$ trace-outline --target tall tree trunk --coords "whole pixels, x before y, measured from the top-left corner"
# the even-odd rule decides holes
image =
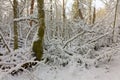
[[[91,16],[92,9],[91,11],[92,4],[92,0],[89,0],[89,24],[91,24],[92,20],[92,14]]]
[[[53,20],[52,17],[52,8],[53,8],[52,4],[52,0],[50,0],[51,5],[50,8],[50,17],[51,15],[50,20],[52,21]]]
[[[65,8],[65,0],[63,0],[63,16],[62,14],[63,19],[62,32],[62,38],[65,38],[65,30],[66,26],[65,25],[66,15],[65,11],[66,13]]]
[[[34,4],[34,0],[31,0],[31,6],[30,11],[30,15],[33,14]],[[32,19],[30,22],[30,26],[32,26]]]
[[[37,0],[38,8],[38,15],[39,27],[37,37],[38,35],[37,39],[38,38],[35,42],[34,40],[33,47],[33,52],[35,53],[36,57],[36,59],[40,61],[42,57],[43,53],[43,45],[44,39],[43,41],[44,37],[45,25],[45,18],[44,5],[44,0]]]
[[[79,9],[79,4],[80,4],[78,0],[77,1],[77,3],[79,16],[82,20],[84,19],[80,8]]]
[[[26,6],[27,12],[27,16],[29,16],[29,0],[26,0]]]
[[[17,29],[18,26],[16,21],[14,21],[14,29],[13,27],[14,31],[14,50],[17,49],[18,49],[18,27]],[[17,0],[13,0],[13,9],[14,19],[17,18],[18,18],[18,10],[19,12],[18,8],[18,4]]]
[[[54,26],[53,25],[53,6],[52,1],[54,0],[50,0],[50,26]],[[51,38],[53,38],[53,37],[55,34],[55,30],[51,30],[50,33]],[[52,27],[48,27],[50,28]]]
[[[65,12],[65,0],[63,0],[63,22],[64,22],[66,17]]]
[[[113,26],[113,40],[111,41],[116,42],[116,39],[115,36],[116,38],[115,34],[115,30],[117,17],[118,7],[119,0],[117,0],[115,9],[115,13]]]
[[[95,23],[96,15],[96,8],[94,7],[93,15],[93,19],[92,23],[94,24]]]

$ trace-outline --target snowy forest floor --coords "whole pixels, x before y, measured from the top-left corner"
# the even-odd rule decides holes
[[[21,75],[21,74],[17,76],[12,76],[7,74],[7,75],[3,73],[0,73],[0,80],[120,80],[120,70],[119,72],[120,66],[120,45],[118,44],[116,45],[111,46],[113,47],[107,47],[102,49],[98,51],[95,51],[101,53],[101,55],[104,51],[104,53],[109,52],[114,53],[114,55],[112,57],[110,62],[108,63],[100,64],[97,68],[93,66],[87,69],[85,68],[81,68],[75,64],[74,63],[71,67],[70,65],[65,67],[52,66],[48,65],[42,63],[36,67],[33,71],[29,71],[24,73]]]

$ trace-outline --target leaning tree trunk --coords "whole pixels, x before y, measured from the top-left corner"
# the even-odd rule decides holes
[[[14,29],[13,27],[14,31],[14,50],[17,49],[18,49],[18,32],[17,25],[17,21],[14,21]],[[14,19],[17,18],[18,18],[18,4],[17,0],[13,0],[13,9]]]
[[[37,0],[38,6],[38,18],[39,24],[38,35],[37,33],[38,38],[35,42],[34,40],[33,47],[33,52],[35,53],[36,57],[36,59],[40,61],[42,57],[43,53],[43,45],[44,39],[43,41],[44,37],[45,23],[45,19],[44,6],[44,0]]]

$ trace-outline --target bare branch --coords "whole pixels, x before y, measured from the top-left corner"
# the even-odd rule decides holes
[[[0,34],[2,41],[3,39],[3,42],[5,45],[8,51],[11,52],[11,51],[8,45],[7,44],[6,40],[5,40],[1,31],[0,30]]]

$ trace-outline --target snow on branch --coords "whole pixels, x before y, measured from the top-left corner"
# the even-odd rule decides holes
[[[87,32],[92,33],[96,33],[93,31],[81,31],[83,32],[79,33],[75,36],[66,41],[63,47],[64,49],[68,44],[68,43],[72,41],[81,35],[82,35]]]
[[[85,31],[82,32],[71,38],[67,41],[65,43],[63,47],[64,49],[67,45],[67,44],[75,39],[79,36],[85,33]]]
[[[29,17],[31,16],[27,17],[22,17],[14,19],[14,21],[20,21],[31,20],[36,23],[38,23],[37,18],[33,17]]]
[[[105,34],[93,39],[93,40],[86,42],[88,43],[92,43],[106,36],[112,32],[107,32],[109,33],[105,33]]]

